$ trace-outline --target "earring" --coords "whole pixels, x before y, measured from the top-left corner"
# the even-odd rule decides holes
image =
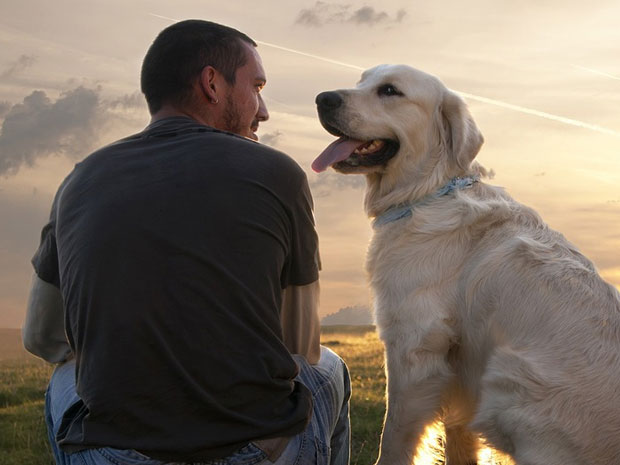
[[[216,104],[218,103],[218,100],[214,98],[212,98],[211,101],[211,103]]]

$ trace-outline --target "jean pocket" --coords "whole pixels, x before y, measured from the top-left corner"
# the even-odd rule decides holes
[[[107,447],[93,450],[105,458],[110,463],[117,465],[163,465],[163,462],[151,458],[133,449],[118,449]]]
[[[231,455],[221,460],[221,463],[228,465],[253,465],[263,461],[266,459],[266,453],[263,451],[253,443],[250,443]]]

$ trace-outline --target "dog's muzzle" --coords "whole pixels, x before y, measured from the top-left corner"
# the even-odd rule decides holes
[[[339,128],[340,114],[344,107],[344,100],[338,91],[327,91],[318,94],[315,100],[317,107],[317,112],[322,126],[331,134],[339,137],[344,135],[344,132]]]
[[[328,92],[323,92],[317,95],[315,102],[320,112],[321,111],[330,111],[338,108],[343,105],[343,100],[339,93],[334,91],[326,91]]]
[[[393,140],[370,137],[363,137],[352,135],[348,127],[351,118],[347,114],[346,102],[341,92],[337,91],[326,91],[317,95],[315,99],[320,123],[329,133],[340,138],[327,147],[312,164],[313,171],[322,172],[330,166],[341,172],[356,172],[386,164],[399,150],[399,143]]]

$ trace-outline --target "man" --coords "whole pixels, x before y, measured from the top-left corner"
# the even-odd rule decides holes
[[[178,23],[161,32],[145,56],[140,79],[153,121],[144,131],[96,151],[79,164],[60,186],[33,262],[35,273],[24,333],[25,345],[30,351],[60,365],[52,377],[46,399],[46,416],[57,463],[153,464],[188,462],[212,463],[329,463],[347,464],[349,453],[348,399],[350,388],[345,364],[331,351],[320,347],[317,310],[319,261],[311,198],[304,172],[290,157],[255,142],[258,125],[269,117],[260,93],[267,80],[253,40],[236,30],[209,22],[192,20]]]

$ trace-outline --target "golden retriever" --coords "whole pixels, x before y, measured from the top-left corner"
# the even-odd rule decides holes
[[[367,259],[378,332],[385,346],[387,376],[387,409],[378,463],[382,465],[410,465],[426,425],[441,417],[446,427],[446,457],[448,465],[475,464],[480,435],[491,445],[509,455],[520,465],[620,465],[620,294],[600,278],[593,264],[560,234],[550,229],[534,210],[516,202],[503,189],[481,182],[486,170],[473,161],[484,140],[461,98],[433,76],[403,65],[381,65],[365,72],[355,88],[320,93],[316,100],[321,124],[338,138],[312,164],[318,173],[330,166],[342,173],[366,174],[365,210],[374,220],[374,233]]]

